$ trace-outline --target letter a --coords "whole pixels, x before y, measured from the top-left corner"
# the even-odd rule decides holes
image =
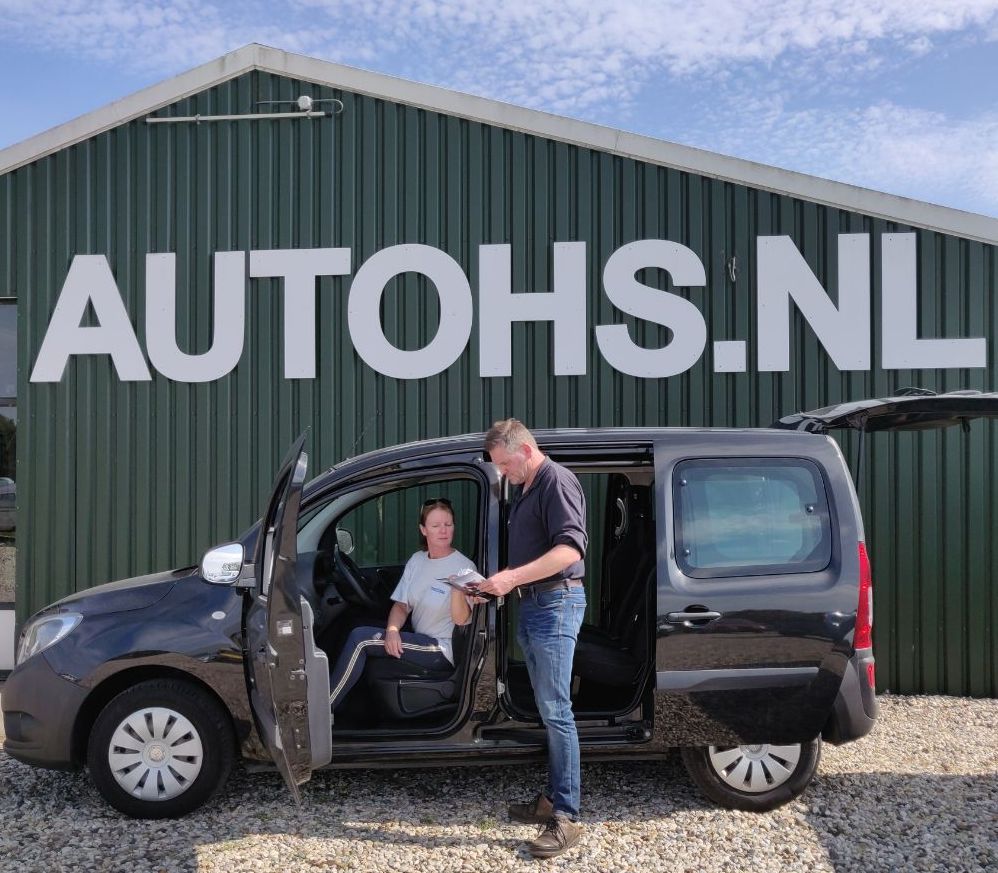
[[[151,376],[106,257],[102,255],[77,255],[73,260],[62,288],[30,378],[30,382],[60,382],[71,355],[110,355],[120,381],[149,381]],[[93,328],[80,325],[89,302],[92,306],[99,325]]]

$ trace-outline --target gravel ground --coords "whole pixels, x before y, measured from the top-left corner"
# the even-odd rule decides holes
[[[775,812],[759,815],[722,810],[708,804],[693,789],[677,759],[655,764],[586,764],[583,768],[585,834],[579,847],[552,861],[533,862],[520,845],[535,829],[505,822],[504,802],[532,795],[544,774],[535,766],[408,770],[393,772],[334,771],[317,774],[305,788],[305,806],[296,810],[276,775],[236,773],[223,794],[208,807],[180,821],[146,822],[127,820],[101,802],[85,775],[48,772],[21,765],[0,752],[0,871],[199,871],[215,873],[250,871],[507,871],[544,869],[578,871],[862,871],[994,871],[998,865],[998,700],[884,696],[880,723],[867,739],[839,748],[826,746],[817,779],[801,798]]]

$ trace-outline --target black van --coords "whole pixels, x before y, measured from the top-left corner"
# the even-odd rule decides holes
[[[329,766],[420,766],[545,758],[545,737],[515,634],[516,596],[476,606],[470,625],[454,631],[455,668],[437,672],[378,658],[330,719],[328,670],[353,626],[384,622],[402,567],[414,547],[415,521],[424,499],[446,496],[456,509],[456,546],[487,576],[504,566],[508,488],[482,450],[482,435],[468,435],[391,447],[345,461],[308,483],[302,436],[280,468],[264,518],[237,541],[208,551],[200,566],[111,583],[64,598],[30,618],[19,637],[17,665],[2,691],[6,751],[20,761],[61,770],[85,767],[108,802],[129,815],[152,818],[186,815],[222,787],[236,758],[275,763],[295,797],[314,769]],[[535,431],[542,450],[580,476],[590,509],[589,602],[574,661],[573,702],[583,757],[659,759],[678,746],[691,776],[709,797],[728,808],[772,809],[801,793],[816,772],[822,740],[840,744],[868,734],[876,720],[870,566],[856,494],[839,446],[820,431],[843,424],[875,429],[878,410],[901,426],[940,426],[968,415],[916,413],[915,397],[785,419],[778,429],[636,429]]]

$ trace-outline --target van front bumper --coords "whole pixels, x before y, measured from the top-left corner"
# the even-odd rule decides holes
[[[0,694],[5,735],[4,750],[14,758],[25,763],[51,769],[78,769],[80,764],[73,760],[73,730],[79,711],[87,694],[87,690],[56,674],[47,660],[43,652],[22,663],[11,673]]]

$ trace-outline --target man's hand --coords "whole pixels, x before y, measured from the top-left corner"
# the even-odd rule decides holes
[[[479,584],[478,590],[484,593],[491,594],[495,596],[503,596],[507,594],[517,586],[518,582],[516,571],[508,569],[499,572]]]
[[[515,568],[503,570],[490,577],[478,586],[479,591],[496,596],[504,596],[517,587],[548,578],[559,573],[571,564],[582,559],[582,555],[575,547],[565,544],[557,544],[540,557],[528,563]]]

